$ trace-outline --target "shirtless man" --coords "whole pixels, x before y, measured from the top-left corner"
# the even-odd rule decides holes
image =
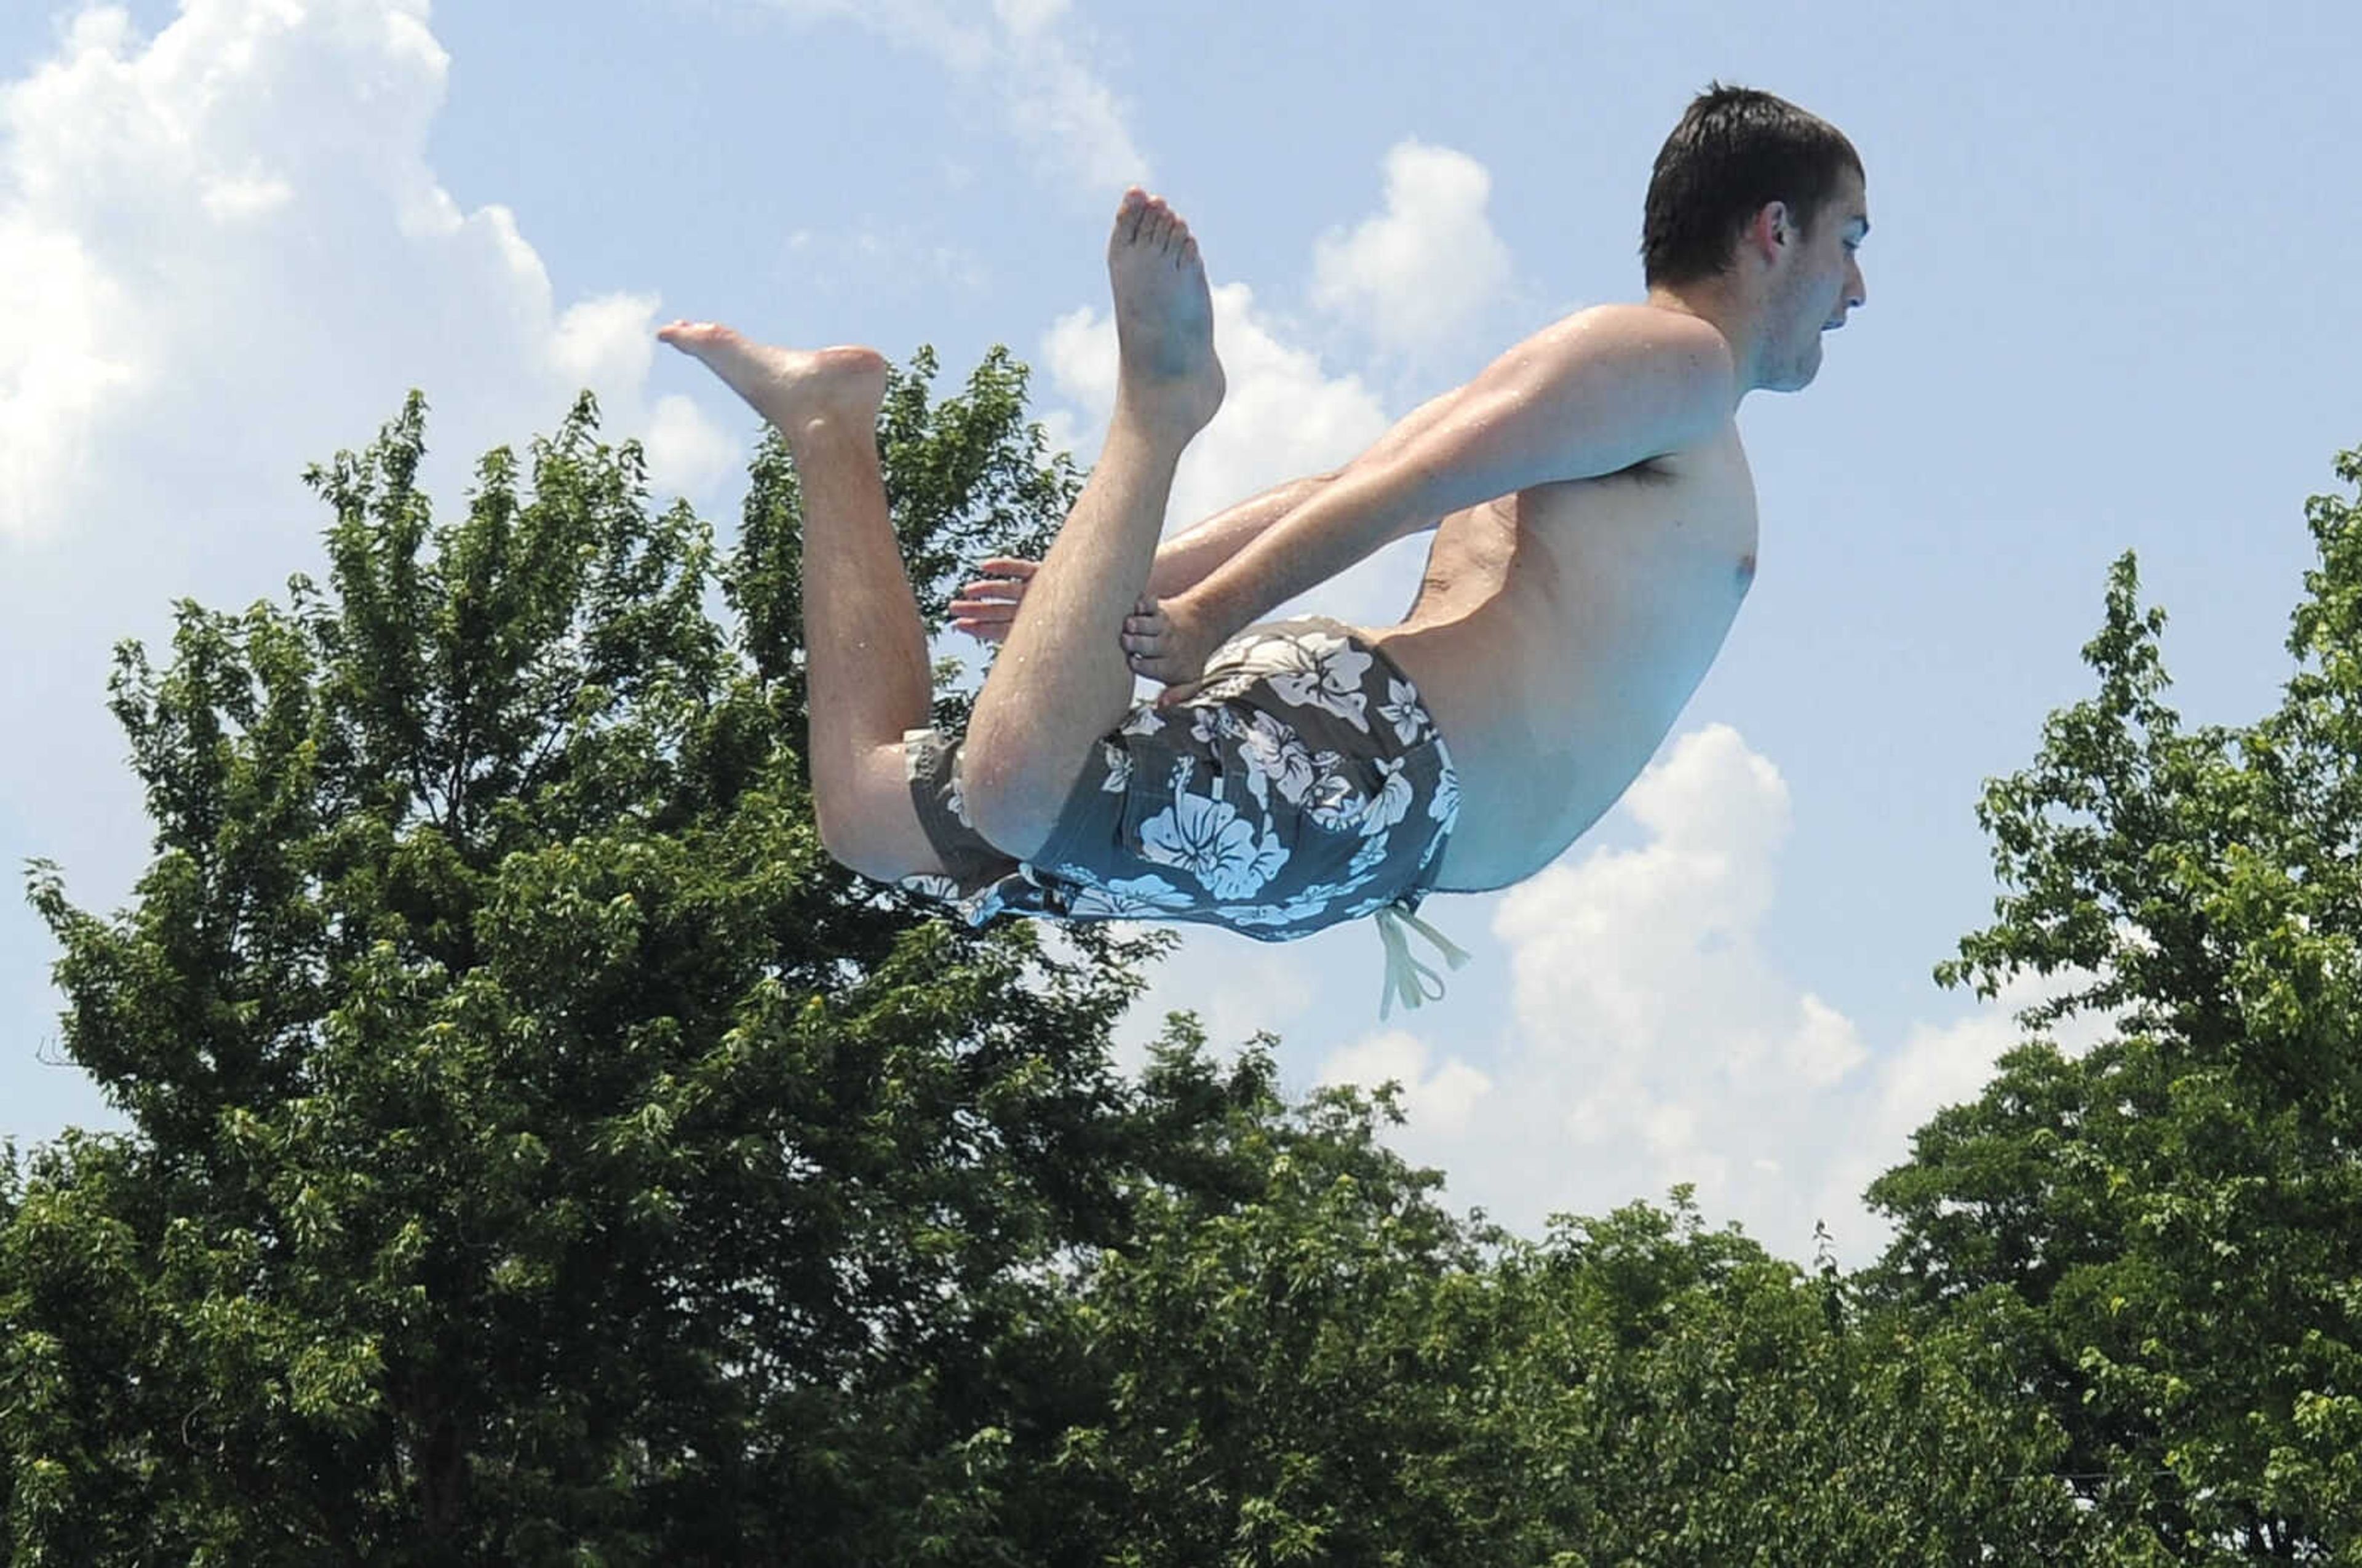
[[[1005,574],[955,602],[955,625],[1002,644],[962,741],[932,731],[926,641],[887,515],[874,430],[887,370],[873,350],[767,348],[715,325],[675,324],[658,336],[706,363],[783,432],[803,483],[812,784],[823,845],[851,868],[947,898],[977,925],[999,913],[1204,921],[1273,941],[1375,912],[1390,955],[1386,998],[1418,1005],[1433,972],[1408,959],[1405,922],[1463,958],[1413,917],[1426,891],[1488,891],[1532,876],[1606,812],[1653,754],[1717,653],[1755,573],[1758,513],[1734,411],[1750,390],[1799,391],[1819,370],[1823,335],[1865,300],[1855,248],[1870,228],[1860,156],[1835,128],[1771,94],[1717,85],[1695,99],[1658,157],[1643,223],[1648,300],[1585,308],[1515,346],[1472,381],[1421,406],[1340,470],[1267,491],[1158,547],[1174,466],[1223,396],[1198,242],[1162,198],[1127,193],[1109,248],[1121,371],[1102,457],[1044,561],[987,563]],[[1385,628],[1255,619],[1397,538],[1435,530],[1421,591],[1405,620]],[[1167,683],[1158,703],[1132,705],[1137,675]]]

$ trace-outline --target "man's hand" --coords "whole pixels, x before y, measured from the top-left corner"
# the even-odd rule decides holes
[[[1126,621],[1122,641],[1134,673],[1165,683],[1166,690],[1156,700],[1161,708],[1187,699],[1200,683],[1205,663],[1222,640],[1216,626],[1203,618],[1195,599],[1186,594],[1164,601],[1145,600]]]
[[[997,644],[1004,641],[1039,563],[1018,558],[989,558],[979,563],[980,579],[964,585],[950,603],[951,627],[984,642]]]
[[[997,644],[1004,642],[1040,563],[1021,558],[990,558],[979,563],[977,570],[986,575],[963,586],[949,606],[952,628],[983,642]],[[1144,595],[1136,604],[1136,611],[1145,610],[1154,602]]]

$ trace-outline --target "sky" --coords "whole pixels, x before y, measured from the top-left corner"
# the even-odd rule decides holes
[[[2108,562],[2135,550],[2186,721],[2240,724],[2271,709],[2292,666],[2283,644],[2312,553],[2302,508],[2362,437],[2362,323],[2352,274],[2362,215],[2349,195],[2362,9],[2343,4],[1827,6],[1783,2],[1401,5],[1143,6],[1076,0],[187,0],[90,6],[0,5],[0,645],[10,746],[0,754],[0,862],[57,861],[72,903],[104,916],[127,906],[153,842],[105,683],[120,639],[166,663],[175,601],[235,611],[325,569],[326,512],[301,472],[370,440],[414,387],[431,403],[425,481],[444,517],[463,507],[475,458],[554,429],[580,388],[598,393],[606,438],[645,443],[656,504],[683,495],[733,542],[756,418],[653,330],[684,315],[789,344],[867,342],[899,361],[932,344],[953,386],[997,343],[1032,366],[1035,414],[1087,464],[1113,396],[1104,234],[1123,186],[1141,181],[1187,216],[1211,273],[1229,402],[1183,464],[1168,531],[1282,480],[1334,467],[1525,335],[1585,304],[1641,298],[1638,227],[1651,160],[1689,99],[1714,81],[1772,90],[1838,125],[1868,165],[1867,295],[1803,392],[1751,394],[1738,411],[1761,509],[1758,580],[1715,668],[1616,811],[1535,878],[1496,894],[1431,897],[1421,913],[1473,955],[1438,1003],[1377,1019],[1384,951],[1369,922],[1278,945],[1193,927],[1119,1032],[1119,1063],[1136,1067],[1167,1010],[1195,1009],[1220,1051],[1270,1030],[1286,1087],[1398,1079],[1409,1118],[1390,1141],[1448,1176],[1444,1199],[1526,1233],[1694,1182],[1705,1215],[1803,1260],[1822,1220],[1842,1261],[1867,1262],[1888,1235],[1860,1195],[1938,1105],[1973,1098],[2046,983],[2033,977],[1989,1003],[1931,978],[1997,895],[1975,808],[1984,780],[2030,765],[2046,713],[2088,694]],[[58,1048],[57,948],[28,902],[0,900],[0,1133],[24,1143],[121,1121]],[[1429,536],[1394,546],[1281,611],[1386,624],[1408,607]],[[2107,1027],[2085,1019],[2052,1036],[2080,1050]]]

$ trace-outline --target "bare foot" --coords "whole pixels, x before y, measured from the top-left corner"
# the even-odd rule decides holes
[[[1188,437],[1203,427],[1219,409],[1227,384],[1213,346],[1210,293],[1197,244],[1184,222],[1165,203],[1133,187],[1125,195],[1115,221],[1109,255],[1120,348],[1120,400],[1155,426]]]
[[[683,321],[658,330],[659,339],[701,360],[777,427],[790,437],[817,424],[839,425],[866,433],[873,430],[888,381],[886,360],[873,349],[851,346],[800,351],[757,344],[725,326]]]

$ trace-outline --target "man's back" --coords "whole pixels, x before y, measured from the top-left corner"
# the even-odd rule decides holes
[[[1402,624],[1366,631],[1414,680],[1451,749],[1461,787],[1458,825],[1442,856],[1439,890],[1474,891],[1507,886],[1543,867],[1608,809],[1654,753],[1715,657],[1753,579],[1758,519],[1752,480],[1734,422],[1706,439],[1608,475],[1539,485],[1445,518],[1438,527],[1420,596]]]

